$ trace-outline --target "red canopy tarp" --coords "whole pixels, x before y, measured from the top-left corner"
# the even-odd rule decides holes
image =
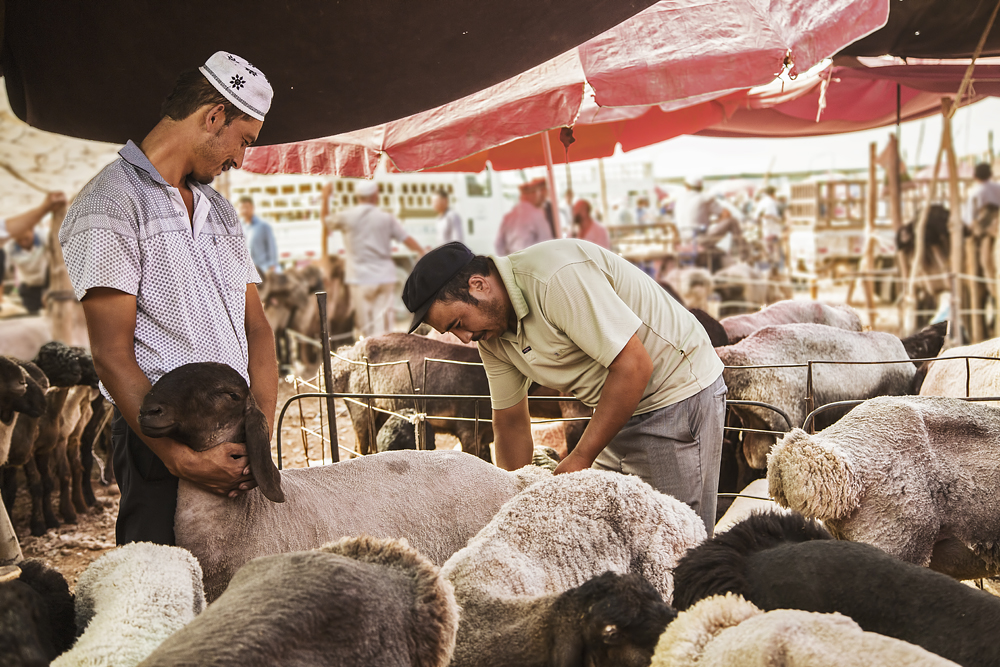
[[[371,176],[383,151],[399,170],[412,171],[437,167],[548,129],[575,124],[583,108],[585,87],[589,85],[599,107],[653,106],[671,103],[667,108],[630,111],[632,121],[647,114],[634,131],[637,135],[659,136],[661,140],[698,129],[699,118],[716,123],[727,115],[728,94],[771,81],[786,63],[804,71],[851,42],[883,25],[888,17],[888,0],[793,0],[789,1],[729,0],[706,3],[700,0],[664,0],[573,50],[498,85],[441,107],[366,129],[306,142],[250,149],[243,168],[260,173],[310,173],[360,177]],[[675,118],[681,131],[665,130],[660,114],[699,104],[701,111],[688,111]],[[599,129],[616,142],[632,145],[632,130],[620,127]],[[504,163],[502,151],[496,157]]]

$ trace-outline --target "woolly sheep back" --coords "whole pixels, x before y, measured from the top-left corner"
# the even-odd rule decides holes
[[[365,536],[343,540],[314,551],[279,554],[256,559],[240,569],[223,595],[196,620],[162,644],[144,663],[142,667],[182,667],[209,664],[219,667],[261,667],[279,664],[289,667],[320,665],[378,665],[382,667],[443,667],[448,664],[454,644],[459,612],[450,584],[440,576],[438,568],[401,540],[381,540]]]
[[[140,542],[128,544],[108,552],[93,562],[79,578],[76,588],[76,621],[78,632],[83,632],[72,648],[52,662],[53,667],[132,667],[153,652],[161,643],[201,613],[205,603],[202,587],[202,572],[195,558],[182,548]]]

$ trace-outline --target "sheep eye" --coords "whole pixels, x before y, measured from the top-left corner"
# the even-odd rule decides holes
[[[240,400],[240,396],[238,394],[234,393],[230,393],[229,395],[232,400],[234,401],[238,401]]]

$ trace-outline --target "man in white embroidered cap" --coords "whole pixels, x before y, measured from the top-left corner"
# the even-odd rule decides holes
[[[138,145],[130,141],[119,153],[120,158],[103,169],[76,197],[60,230],[60,240],[75,292],[85,311],[93,356],[104,395],[116,405],[113,429],[114,469],[122,493],[116,532],[119,545],[137,540],[171,545],[179,477],[210,491],[233,497],[255,486],[243,444],[226,442],[199,453],[171,439],[142,436],[137,419],[143,396],[162,375],[187,363],[207,361],[227,364],[244,376],[272,431],[278,378],[273,335],[264,316],[256,285],[261,281],[249,255],[241,225],[230,202],[208,185],[224,170],[242,165],[245,149],[257,139],[273,93],[263,73],[241,57],[219,51],[200,68],[181,74],[161,110],[161,119]]]

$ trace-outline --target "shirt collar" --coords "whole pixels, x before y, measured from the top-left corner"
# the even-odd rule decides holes
[[[143,152],[133,141],[129,140],[126,144],[119,152],[120,157],[132,166],[145,172],[156,182],[167,187],[173,187],[162,177]],[[211,198],[216,192],[210,185],[198,183],[189,179],[187,182],[189,187],[196,188],[207,197]]]
[[[529,309],[522,292],[515,279],[511,260],[507,257],[501,257],[490,255],[489,257],[495,265],[510,299],[517,321],[517,329],[514,335],[520,337],[522,330],[522,319],[529,314]],[[500,338],[505,338],[511,334],[506,331]]]

